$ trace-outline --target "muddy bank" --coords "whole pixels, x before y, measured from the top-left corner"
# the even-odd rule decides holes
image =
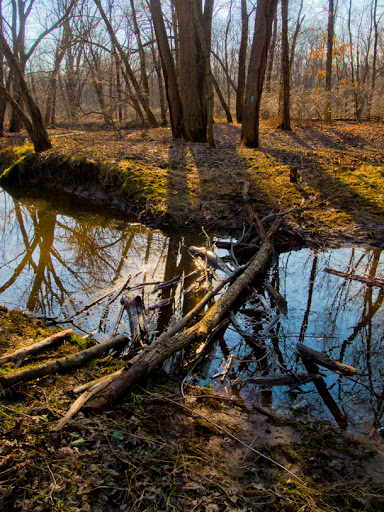
[[[295,244],[300,240],[317,246],[332,245],[342,242],[362,243],[383,246],[383,218],[384,198],[380,192],[384,170],[382,163],[383,128],[378,124],[337,123],[327,128],[318,124],[296,127],[288,134],[264,125],[261,130],[261,147],[257,151],[240,145],[240,126],[216,123],[215,127],[216,149],[210,149],[206,144],[190,143],[172,139],[170,131],[164,128],[126,131],[119,140],[112,132],[97,132],[54,130],[50,133],[55,149],[38,156],[31,153],[31,147],[23,145],[21,136],[16,141],[10,137],[0,145],[2,168],[8,169],[1,182],[37,183],[41,185],[65,190],[77,195],[113,205],[124,212],[134,213],[140,221],[152,226],[200,232],[202,225],[206,230],[223,235],[238,234],[248,222],[247,213],[242,196],[243,182],[249,182],[249,196],[254,209],[262,216],[272,211],[296,209],[285,216],[285,229]]]

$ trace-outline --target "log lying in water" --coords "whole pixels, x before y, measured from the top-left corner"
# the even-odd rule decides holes
[[[292,374],[277,375],[262,377],[252,377],[246,380],[248,382],[252,382],[253,384],[266,386],[270,387],[275,386],[298,385],[303,384],[317,378],[319,378],[319,374],[299,373],[301,374]]]
[[[347,365],[339,362],[332,359],[326,354],[324,352],[320,352],[310,348],[300,343],[297,343],[297,348],[301,356],[305,358],[309,359],[320,365],[333,371],[339,373],[343,375],[354,375],[359,374],[358,370],[352,366]]]
[[[375,278],[366,276],[361,276],[354,274],[350,274],[333,269],[329,268],[325,268],[324,271],[328,273],[342,277],[346,279],[352,280],[356,280],[360,282],[362,282],[368,285],[368,286],[372,286],[384,288],[384,279]]]
[[[273,300],[274,300],[277,306],[279,311],[285,316],[287,316],[288,310],[288,305],[286,299],[281,295],[279,291],[275,289],[269,281],[265,281],[264,286]]]
[[[174,326],[160,336],[151,346],[147,347],[131,361],[131,365],[106,387],[101,394],[95,397],[85,408],[94,411],[103,410],[125,394],[136,384],[147,377],[151,371],[174,353],[194,342],[203,341],[209,334],[222,320],[224,316],[230,309],[243,291],[251,284],[267,263],[273,251],[273,247],[268,239],[263,244],[260,250],[244,271],[222,295],[199,322],[182,332],[174,335]],[[276,224],[275,230],[280,225]]]
[[[64,341],[70,337],[74,332],[71,328],[63,331],[56,333],[38,342],[24,348],[17,350],[12,353],[0,357],[0,365],[11,361],[22,362],[26,357],[40,353],[47,349]]]
[[[41,365],[10,373],[0,376],[0,384],[5,388],[21,383],[33,380],[52,374],[68,370],[82,365],[94,358],[99,357],[109,352],[110,349],[123,348],[129,341],[128,336],[117,336],[83,351]]]

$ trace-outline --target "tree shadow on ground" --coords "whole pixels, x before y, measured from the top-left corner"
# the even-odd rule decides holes
[[[243,158],[239,153],[239,142],[240,132],[239,127],[225,123],[214,126],[216,147],[211,149],[207,144],[173,140],[170,147],[169,156],[169,166],[172,170],[167,177],[167,208],[173,217],[176,211],[181,224],[189,225],[191,219],[200,222],[206,229],[210,229],[220,218],[224,227],[230,230],[239,226],[239,215],[244,223],[248,223],[243,201],[239,200],[242,196],[243,181],[249,181],[251,185],[252,196],[262,198],[256,209],[268,212],[277,206],[273,200],[251,175]]]
[[[299,182],[296,186],[303,196],[303,186],[309,186],[320,194],[320,198],[327,201],[334,208],[345,213],[358,225],[371,229],[379,228],[384,218],[384,212],[379,202],[380,198],[375,190],[380,185],[369,179],[373,172],[372,167],[380,165],[377,153],[369,150],[351,152],[349,146],[352,142],[351,137],[347,145],[334,141],[334,137],[311,128],[304,130],[304,134],[310,133],[310,140],[304,139],[301,133],[289,132],[274,135],[273,139],[281,141],[278,145],[269,141],[263,143],[262,151],[279,162],[297,170],[299,174]],[[336,130],[332,132],[339,140],[343,138],[344,133]],[[372,166],[367,171],[362,165]],[[363,140],[358,143],[363,145]],[[364,145],[368,144],[364,140]]]

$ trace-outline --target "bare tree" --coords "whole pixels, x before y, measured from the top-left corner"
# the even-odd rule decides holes
[[[268,50],[271,37],[273,20],[276,12],[277,0],[259,0],[257,7],[254,33],[246,86],[244,108],[244,113],[241,137],[247,146],[258,147],[259,143],[259,117],[261,98],[264,79],[267,61]]]
[[[291,130],[290,113],[290,60],[289,53],[288,30],[288,0],[281,0],[282,22],[282,40],[281,63],[281,96],[282,98],[281,107],[279,128],[287,131]]]
[[[239,50],[238,61],[238,76],[236,96],[236,114],[237,122],[241,123],[243,118],[244,98],[246,79],[246,61],[248,42],[248,21],[247,4],[246,0],[241,0],[241,41]]]
[[[334,0],[329,0],[328,9],[328,18],[327,41],[326,70],[325,85],[326,98],[325,113],[324,119],[326,123],[332,123],[332,108],[331,104],[332,96],[332,70],[333,50],[334,28]]]

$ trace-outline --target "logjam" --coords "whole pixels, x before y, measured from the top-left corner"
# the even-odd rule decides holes
[[[75,332],[71,329],[68,329],[54,334],[38,342],[26,347],[17,350],[12,353],[0,357],[0,365],[11,361],[22,362],[26,357],[40,353],[47,349],[64,341],[70,337]]]
[[[370,286],[372,286],[384,288],[384,279],[375,278],[366,276],[361,276],[354,274],[350,274],[332,269],[330,268],[325,268],[324,271],[328,273],[342,277],[346,279],[352,280],[356,280],[364,283]]]
[[[151,345],[138,354],[122,374],[108,385],[101,394],[97,396],[85,406],[86,410],[98,411],[104,409],[128,392],[133,386],[147,377],[151,371],[174,353],[195,342],[202,342],[221,321],[225,315],[231,308],[242,292],[251,284],[267,263],[273,251],[273,247],[268,239],[263,244],[260,250],[244,271],[235,281],[220,297],[199,322],[184,331],[174,335],[174,325],[164,333]]]
[[[275,386],[297,385],[305,383],[317,378],[319,378],[319,374],[299,373],[301,374],[289,374],[277,375],[261,377],[252,377],[246,380],[248,382],[252,382],[253,384],[266,386],[270,387]]]
[[[347,365],[339,362],[332,359],[326,354],[324,352],[320,352],[310,348],[300,343],[297,343],[297,348],[301,356],[305,358],[309,359],[320,365],[333,371],[339,373],[343,375],[355,375],[359,373],[357,369],[352,366]]]
[[[41,365],[10,373],[0,376],[0,384],[5,388],[21,383],[33,380],[52,374],[68,370],[82,365],[94,358],[99,357],[109,352],[110,349],[123,348],[129,341],[128,336],[117,336],[78,353],[61,358]]]

